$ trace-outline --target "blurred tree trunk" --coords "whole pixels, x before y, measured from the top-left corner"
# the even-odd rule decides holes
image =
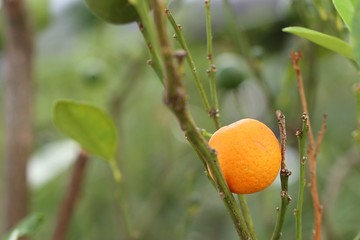
[[[4,20],[4,24],[6,35],[6,61],[5,72],[6,76],[5,91],[5,137],[3,165],[3,178],[1,181],[3,185],[2,201],[3,205],[2,227],[1,231],[7,231],[27,215],[28,201],[28,192],[26,172],[27,161],[31,152],[33,141],[33,114],[32,105],[33,101],[32,66],[32,59],[33,49],[31,29],[26,9],[24,0],[3,0]]]

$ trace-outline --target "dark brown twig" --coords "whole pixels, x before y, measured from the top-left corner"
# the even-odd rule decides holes
[[[79,153],[79,154],[76,160],[70,182],[65,196],[60,206],[57,220],[55,228],[52,239],[55,240],[66,240],[66,235],[68,231],[70,223],[76,205],[77,199],[78,201],[83,179],[84,181],[86,167],[88,160],[88,155],[83,151]]]
[[[311,126],[310,116],[307,121],[308,129],[309,129],[308,134],[309,142],[308,151],[310,170],[310,189],[313,202],[315,223],[314,230],[314,240],[321,240],[322,211],[323,207],[320,200],[317,188],[316,165],[316,157],[319,150],[326,126],[326,124],[324,124],[325,120],[324,119],[322,129],[318,136],[318,140],[315,145],[314,137]],[[294,70],[295,70],[298,86],[303,112],[309,114],[303,82],[303,79],[300,67],[299,66],[299,62],[302,57],[302,53],[298,51],[291,53],[291,58]]]
[[[290,195],[288,193],[288,179],[292,172],[287,168],[286,163],[285,155],[286,149],[286,141],[287,137],[285,123],[285,117],[281,111],[277,109],[276,113],[280,134],[281,156],[281,169],[280,171],[281,189],[280,195],[281,199],[281,205],[278,211],[278,215],[274,231],[271,240],[278,240],[281,236],[281,232],[282,228],[285,218],[286,211],[291,199]]]
[[[286,141],[287,137],[285,125],[285,117],[283,113],[279,110],[278,111],[277,109],[276,114],[278,120],[278,124],[280,133],[281,153],[281,168],[284,169],[286,168],[285,154],[286,150]]]

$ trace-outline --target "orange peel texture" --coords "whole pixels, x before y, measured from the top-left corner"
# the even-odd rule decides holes
[[[279,143],[272,130],[260,121],[253,119],[243,119],[226,126],[222,127],[213,134],[209,141],[209,145],[216,150],[220,167],[227,183],[231,191],[238,194],[245,194],[254,193],[262,190],[272,184],[279,172],[281,161],[281,152]]]

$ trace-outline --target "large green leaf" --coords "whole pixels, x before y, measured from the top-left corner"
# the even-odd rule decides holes
[[[117,141],[116,127],[109,115],[98,108],[89,104],[77,102],[69,100],[60,100],[55,104],[53,117],[55,125],[65,134],[78,142],[82,147],[82,148],[91,153],[102,157],[108,160],[113,160],[115,157]]]
[[[352,21],[354,13],[354,6],[351,0],[333,0],[333,3],[337,11],[351,32],[352,28]]]
[[[352,37],[354,48],[354,52],[355,60],[360,67],[360,4],[358,4],[355,10],[353,21],[353,26]]]
[[[351,0],[351,1],[353,5],[354,6],[356,6],[359,2],[360,4],[360,1],[358,0]]]
[[[353,50],[352,46],[348,44],[348,43],[338,38],[319,32],[305,28],[301,27],[288,27],[283,29],[284,32],[288,32],[306,39],[328,49],[341,54],[346,57],[353,60],[354,58]]]
[[[29,236],[35,233],[36,229],[41,225],[44,220],[43,214],[35,213],[30,215],[23,220],[8,234],[4,237],[4,240],[16,240],[21,237],[25,236]]]

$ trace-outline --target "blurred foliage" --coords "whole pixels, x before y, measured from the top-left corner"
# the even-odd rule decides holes
[[[175,119],[162,103],[162,87],[153,71],[146,65],[147,53],[142,37],[135,24],[116,26],[106,24],[92,16],[81,1],[76,1],[57,11],[51,8],[53,2],[32,0],[30,4],[36,3],[31,13],[38,29],[34,34],[37,49],[35,71],[36,87],[36,144],[35,153],[48,143],[66,138],[56,130],[51,120],[52,106],[58,98],[67,98],[90,102],[111,113],[118,127],[119,143],[118,161],[124,176],[125,191],[133,224],[141,239],[189,239],[193,240],[212,239],[236,239],[236,233],[222,203],[203,172],[202,165],[186,141]],[[353,85],[359,81],[359,77],[353,65],[342,57],[308,43],[304,40],[280,32],[283,27],[296,24],[305,24],[299,1],[293,1],[293,5],[281,8],[280,1],[271,1],[264,7],[262,1],[253,1],[252,8],[246,13],[239,11],[240,20],[252,44],[252,50],[261,61],[261,67],[271,92],[276,98],[274,109],[281,109],[286,116],[288,135],[288,149],[297,150],[295,131],[300,125],[301,110],[295,78],[289,58],[289,52],[299,49],[305,53],[302,65],[314,131],[319,129],[323,112],[328,114],[328,127],[318,160],[318,175],[320,195],[325,207],[324,231],[327,239],[351,239],[359,232],[360,210],[357,206],[360,199],[358,184],[360,180],[359,152],[352,138],[352,133],[356,128],[356,100],[352,91]],[[111,171],[105,163],[93,156],[83,186],[81,198],[72,221],[68,239],[108,240],[127,239],[115,192],[116,186],[111,177]],[[245,117],[257,118],[267,123],[274,131],[278,133],[275,113],[270,110],[263,92],[253,75],[249,73],[241,83],[220,91],[221,116],[223,125]],[[182,27],[202,77],[205,81],[207,68],[203,2],[174,1],[170,7]],[[32,211],[43,213],[47,219],[33,239],[49,239],[53,231],[59,204],[64,194],[70,174],[70,168],[41,187],[32,189]],[[272,232],[276,217],[276,207],[280,205],[279,182],[275,182],[271,187],[259,193],[249,195],[248,200],[259,239],[268,239]],[[214,1],[214,47],[216,55],[230,54],[241,59],[226,30],[226,23],[220,1]],[[190,107],[199,126],[211,132],[214,128],[202,107],[189,71],[185,75]],[[304,239],[310,239],[313,225],[312,204],[307,190],[304,205]],[[297,205],[293,202],[289,207],[284,227],[283,239],[293,239],[295,230],[295,219],[291,210]],[[290,186],[290,194],[295,202],[298,186],[296,178]],[[326,33],[333,34],[332,22],[322,21]],[[288,158],[290,170],[296,172],[297,158]],[[342,178],[336,168],[347,166],[353,163]],[[316,20],[317,13],[310,10],[305,19]],[[4,81],[0,79],[1,98],[4,92]],[[332,185],[334,179],[342,182],[339,186]],[[0,131],[4,127],[1,120]],[[336,36],[345,34],[340,31]]]

